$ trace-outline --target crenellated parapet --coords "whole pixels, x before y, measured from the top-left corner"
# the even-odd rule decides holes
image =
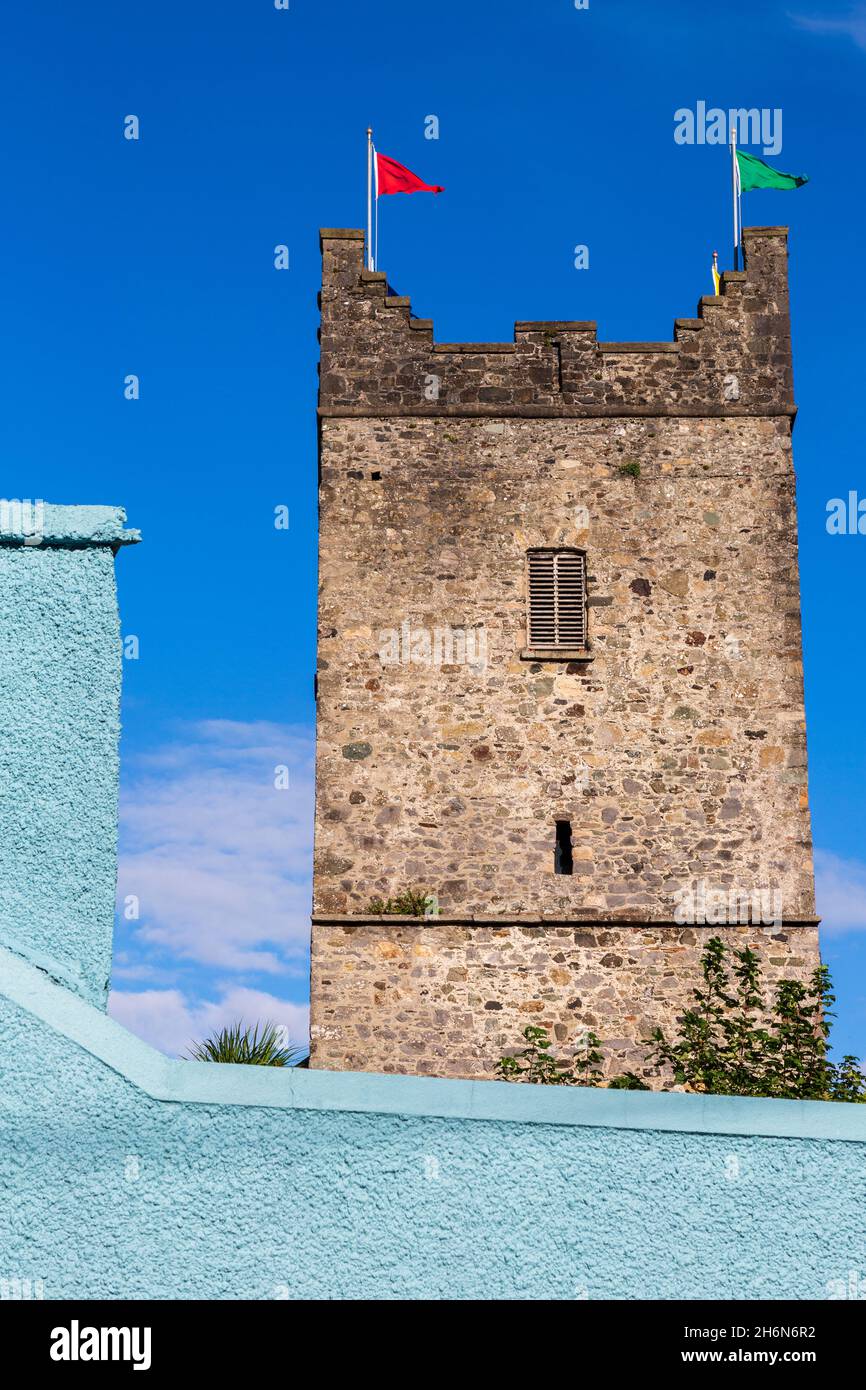
[[[513,343],[435,343],[433,320],[412,317],[410,299],[390,294],[385,274],[363,269],[363,232],[327,229],[321,232],[323,267],[319,413],[323,416],[369,415],[574,417],[613,416],[794,416],[787,272],[787,227],[745,228],[744,233],[745,271],[723,273],[721,295],[701,298],[695,318],[678,318],[671,342],[598,342],[596,323],[576,321],[516,322]]]

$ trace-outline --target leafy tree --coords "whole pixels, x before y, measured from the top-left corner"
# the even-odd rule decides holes
[[[864,1076],[860,1060],[847,1053],[835,1067],[831,1082],[831,1092],[828,1098],[835,1101],[864,1102]]]
[[[760,957],[749,948],[730,949],[719,936],[708,941],[701,962],[701,984],[693,990],[693,1006],[679,1019],[677,1032],[671,1042],[659,1027],[646,1042],[648,1063],[672,1074],[674,1084],[699,1093],[856,1102],[866,1102],[866,1076],[857,1058],[847,1054],[839,1063],[830,1060],[828,1043],[835,999],[827,966],[818,966],[807,983],[788,979],[779,981],[769,1008],[766,1002]],[[549,1056],[550,1042],[544,1029],[529,1027],[523,1032],[527,1047],[515,1056],[501,1058],[496,1071],[503,1079],[538,1083],[595,1086],[603,1084],[601,1042],[593,1032],[586,1033],[569,1067]],[[610,1089],[651,1089],[631,1071],[607,1082]]]
[[[820,965],[807,983],[786,979],[778,982],[772,1006],[767,1010],[762,987],[760,959],[750,948],[729,951],[733,959],[733,984],[725,967],[729,949],[719,937],[709,940],[702,961],[703,987],[693,990],[695,1006],[682,1016],[677,1037],[670,1043],[662,1029],[656,1029],[648,1041],[648,1058],[655,1066],[671,1068],[676,1084],[697,1092],[797,1099],[866,1101],[866,1078],[856,1058],[847,1056],[835,1064],[827,1054],[834,999],[828,967]]]

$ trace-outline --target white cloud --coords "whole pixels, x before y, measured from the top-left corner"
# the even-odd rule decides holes
[[[181,739],[137,760],[123,787],[121,801],[121,845],[118,890],[121,906],[130,894],[139,900],[140,917],[129,943],[222,969],[279,973],[304,955],[309,935],[313,802],[313,738],[307,730],[267,723],[247,724],[213,720],[190,726]],[[274,768],[289,767],[290,789],[275,789]]]
[[[132,992],[112,990],[109,1003],[109,1014],[127,1029],[155,1047],[171,1055],[187,1055],[192,1041],[200,1041],[222,1027],[241,1021],[247,1026],[267,1020],[285,1026],[289,1041],[294,1044],[306,1046],[309,1032],[309,1006],[279,999],[268,993],[240,987],[229,987],[218,1001],[190,1002],[179,989]]]
[[[816,895],[818,912],[822,917],[822,930],[830,934],[848,931],[866,931],[866,863],[853,859],[845,859],[825,850],[815,850]]]
[[[858,47],[866,49],[866,4],[857,4],[846,14],[837,18],[821,17],[793,14],[789,16],[798,27],[818,34],[837,34],[851,39]]]

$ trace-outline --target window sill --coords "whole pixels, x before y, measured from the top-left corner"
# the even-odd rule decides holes
[[[588,648],[551,646],[546,647],[527,647],[519,652],[520,660],[543,661],[591,662],[595,656]]]

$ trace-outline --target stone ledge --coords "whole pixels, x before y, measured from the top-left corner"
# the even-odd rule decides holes
[[[787,418],[793,421],[797,413],[797,406],[741,406],[726,404],[711,406],[621,404],[611,405],[516,405],[503,403],[435,404],[424,406],[370,404],[365,405],[319,406],[317,412],[320,419],[436,418],[547,419],[640,418],[657,419],[661,418],[730,419],[747,418]]]
[[[358,240],[363,242],[365,239],[365,233],[363,229],[354,229],[320,228],[319,233],[320,247],[325,240]]]
[[[756,923],[728,924],[700,923],[681,923],[669,918],[651,919],[642,914],[629,917],[621,915],[603,916],[596,912],[582,917],[577,909],[574,915],[565,916],[560,913],[532,914],[510,913],[496,914],[455,914],[444,912],[430,918],[395,914],[311,914],[312,926],[358,926],[383,925],[428,927],[441,926],[473,926],[496,927],[523,926],[559,926],[577,929],[597,927],[601,929],[626,928],[637,930],[651,930],[666,928],[677,931],[710,928],[722,931],[739,926],[751,927],[755,930],[784,931],[800,929],[812,929],[823,920],[817,916],[785,920],[780,925]]]
[[[674,342],[600,342],[596,345],[599,352],[607,353],[679,353],[681,344]]]
[[[515,343],[444,343],[434,344],[433,351],[439,353],[464,353],[468,354],[479,353],[487,354],[514,353],[518,350]]]
[[[741,237],[745,240],[753,237],[770,236],[774,236],[787,238],[789,234],[789,227],[784,225],[777,225],[773,226],[752,226],[741,228]]]
[[[595,332],[597,328],[597,321],[516,321],[514,325],[515,332],[538,332],[553,333],[573,331],[584,332]]]
[[[587,663],[595,659],[594,654],[587,648],[546,646],[548,647],[528,647],[521,650],[519,656],[521,660],[534,661],[575,661]]]

